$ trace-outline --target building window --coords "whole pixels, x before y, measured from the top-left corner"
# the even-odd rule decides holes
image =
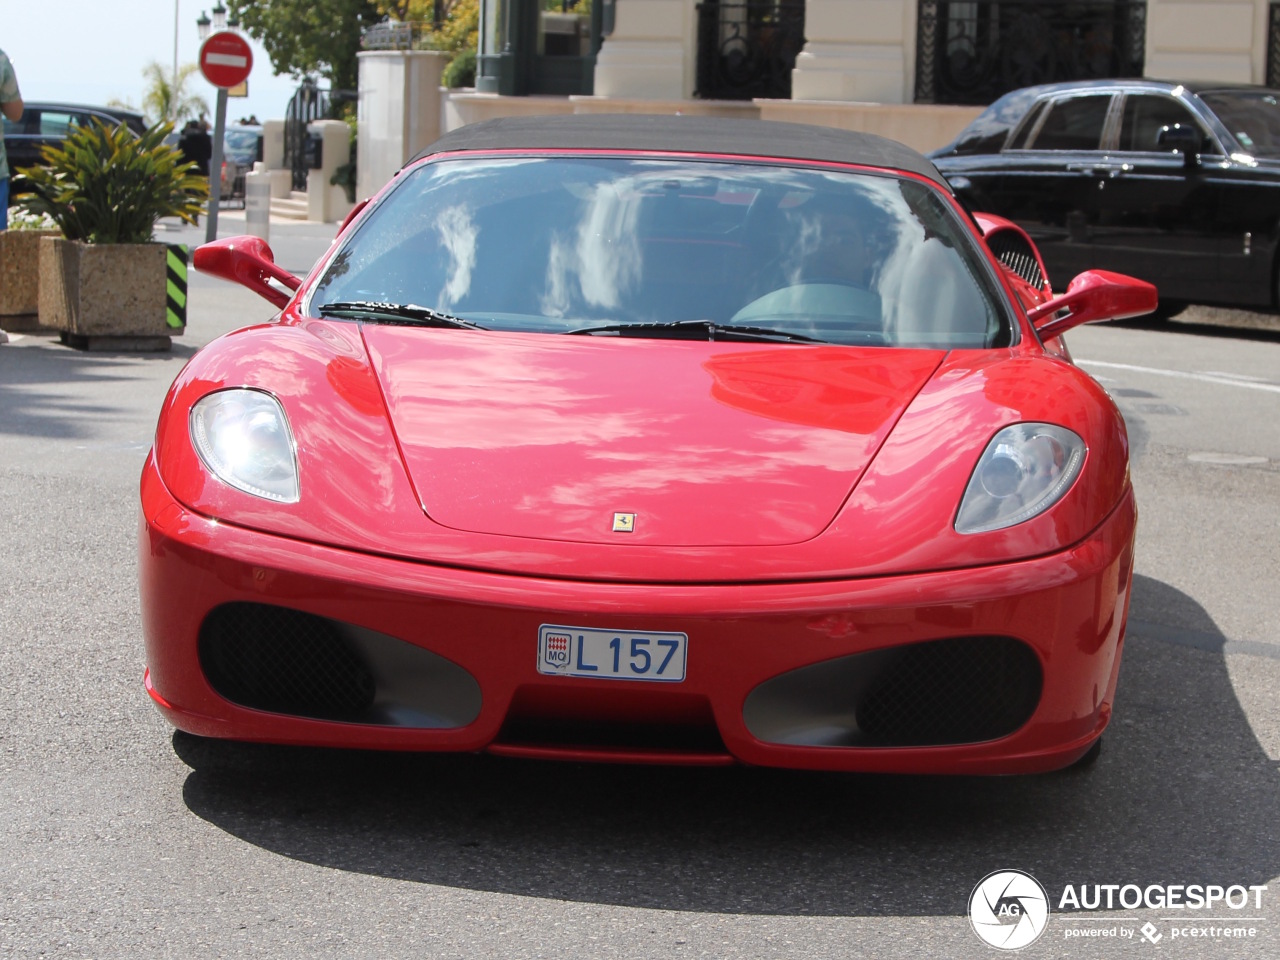
[[[1146,0],[1082,0],[1075,2],[1037,0],[919,0],[915,102],[985,105],[1013,89],[1043,83],[1097,78],[1140,77],[1143,73],[1145,42]]]
[[[706,0],[697,6],[697,82],[695,96],[705,99],[746,100],[756,98],[789,99],[791,95],[791,72],[798,54],[804,46],[804,0]]]

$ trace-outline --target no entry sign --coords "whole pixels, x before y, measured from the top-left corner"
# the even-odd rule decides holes
[[[239,35],[230,31],[223,31],[212,35],[202,44],[199,57],[200,68],[205,78],[213,85],[222,88],[234,87],[248,79],[252,66],[252,52],[248,43]]]

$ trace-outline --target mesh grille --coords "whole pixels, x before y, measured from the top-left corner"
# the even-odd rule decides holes
[[[678,753],[698,753],[729,754],[717,728],[714,712],[707,698],[673,689],[671,684],[648,684],[663,689],[631,690],[522,686],[514,692],[497,742],[503,744],[595,749],[650,750]]]
[[[263,604],[235,603],[216,608],[202,624],[199,641],[199,660],[210,685],[223,697],[240,705],[268,711],[331,720],[355,719],[372,705],[376,688],[372,673],[335,622],[314,615]]]
[[[890,746],[959,744],[995,739],[1010,734],[1029,719],[1038,702],[1042,679],[1039,661],[1030,647],[1007,637],[965,637],[908,645],[880,669],[859,700],[856,711],[857,725],[870,744]]]
[[[1029,284],[1039,289],[1044,289],[1045,280],[1033,250],[1025,237],[1014,230],[1004,229],[986,237],[986,243],[1000,262],[1011,269]]]
[[[568,747],[664,750],[678,752],[698,752],[728,754],[727,749],[713,721],[700,725],[623,723],[597,720],[587,723],[572,721],[514,718],[504,724],[497,741],[506,744],[558,745]]]

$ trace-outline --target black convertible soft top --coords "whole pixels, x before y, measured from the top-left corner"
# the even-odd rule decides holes
[[[706,153],[858,164],[922,175],[951,190],[930,160],[901,143],[874,135],[806,124],[700,116],[616,115],[512,116],[479,122],[453,130],[423,150],[413,160],[444,152],[471,151],[567,149]]]

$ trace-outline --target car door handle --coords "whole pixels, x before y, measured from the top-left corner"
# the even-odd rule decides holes
[[[1113,179],[1133,170],[1133,165],[1128,163],[1113,164],[1101,163],[1070,163],[1066,165],[1067,172],[1083,173],[1087,175],[1105,176],[1109,179]]]

